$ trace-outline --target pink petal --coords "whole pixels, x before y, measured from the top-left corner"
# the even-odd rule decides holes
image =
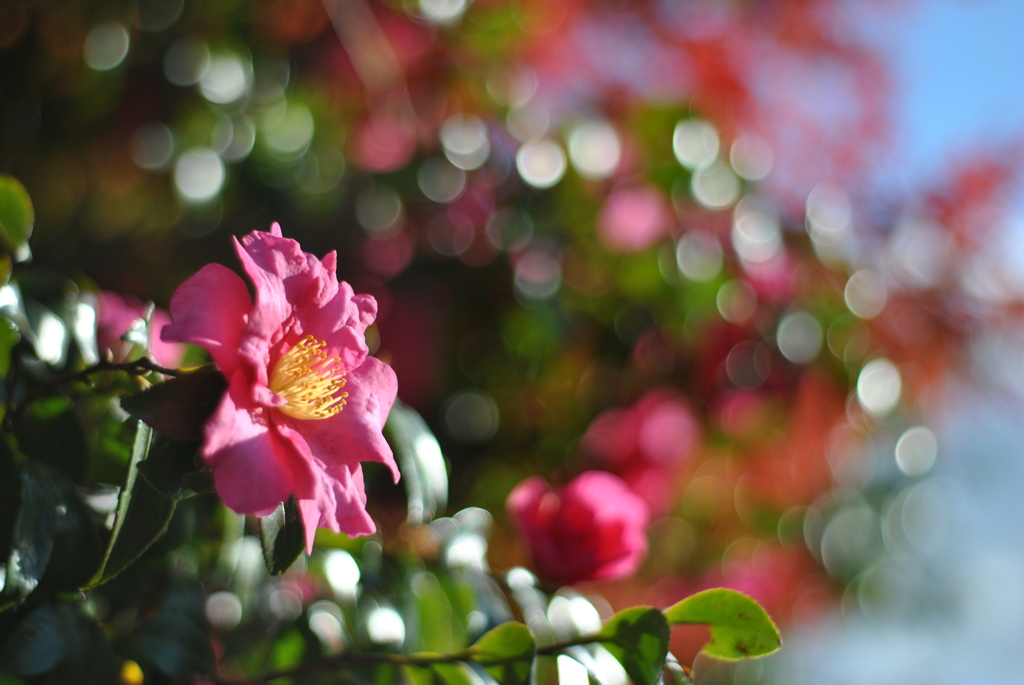
[[[275,421],[273,428],[278,434],[288,462],[288,467],[293,479],[294,487],[294,492],[300,500],[316,497],[318,479],[317,468],[306,441],[303,436],[283,422]]]
[[[282,326],[290,315],[292,308],[286,296],[284,285],[280,276],[263,268],[256,262],[235,238],[235,251],[246,273],[252,282],[256,292],[256,301],[245,332],[265,340],[268,347],[274,344],[280,339]]]
[[[201,345],[207,349],[226,377],[231,378],[239,363],[238,359],[246,317],[252,309],[252,302],[245,284],[240,277],[229,269],[219,264],[209,264],[182,284],[172,296],[170,310],[173,323],[162,328],[159,338],[165,342],[186,342]]]
[[[319,485],[316,497],[312,499],[300,499],[299,503],[304,525],[308,552],[312,552],[317,527],[323,527],[352,536],[372,534],[376,530],[376,526],[365,510],[366,498],[361,468],[357,465],[352,472],[344,465],[329,470],[321,464]]]
[[[294,479],[289,467],[288,447],[277,434],[266,425],[254,421],[251,411],[236,404],[236,398],[245,396],[247,381],[243,372],[239,371],[234,374],[228,391],[206,426],[202,455],[213,469],[216,489],[227,506],[238,513],[257,513],[272,509],[289,497],[294,489]]]
[[[397,379],[391,367],[375,358],[367,357],[363,363],[348,374],[345,389],[349,394],[344,409],[332,418],[317,420],[292,420],[288,423],[304,437],[314,457],[324,462],[329,469],[342,464],[354,470],[363,460],[385,463],[391,470],[395,481],[399,480],[399,471],[391,449],[382,435],[381,431],[397,395]]]

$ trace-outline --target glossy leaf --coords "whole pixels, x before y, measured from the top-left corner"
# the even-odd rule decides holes
[[[702,649],[708,654],[721,659],[739,659],[769,654],[781,648],[781,638],[774,623],[764,610],[755,600],[744,594],[731,589],[717,588],[696,593],[665,610],[664,614],[671,624],[710,624],[712,641]]]
[[[34,209],[30,198],[25,188],[20,181],[13,177],[5,175],[0,175],[0,238],[8,250],[16,255],[23,252],[32,233],[35,216]]]
[[[202,440],[205,424],[216,408],[227,386],[224,376],[218,371],[206,370],[186,373],[158,384],[143,392],[121,398],[121,407],[135,418],[170,437],[180,440]]]
[[[407,495],[407,520],[414,525],[429,522],[437,514],[443,512],[447,502],[448,488],[447,468],[438,441],[420,415],[413,409],[396,401],[389,414],[385,428],[398,461]]]
[[[305,549],[305,534],[296,496],[294,494],[271,514],[259,519],[262,547],[268,572],[272,575],[279,575],[285,572]]]
[[[664,615],[657,610],[650,607],[633,607],[617,613],[608,620],[598,634],[598,638],[605,647],[620,663],[635,685],[654,685],[660,681],[668,649],[669,635],[669,627]]]
[[[525,685],[530,682],[531,667],[536,653],[536,644],[532,634],[525,624],[515,622],[507,622],[485,633],[469,650],[472,660],[482,665],[486,671],[502,685]]]
[[[114,525],[101,568],[93,579],[92,585],[103,583],[117,575],[149,548],[167,527],[175,508],[175,500],[167,497],[157,490],[144,479],[138,477],[138,465],[149,453],[153,430],[139,420],[125,484],[121,491]]]
[[[17,516],[11,536],[10,551],[7,559],[5,585],[0,595],[0,610],[19,603],[35,590],[42,578],[52,555],[55,521],[60,493],[50,482],[36,478],[29,469],[21,469],[21,498]]]
[[[156,436],[152,447],[146,459],[139,463],[139,469],[144,478],[156,489],[169,498],[178,500],[187,498],[197,494],[191,485],[196,482],[195,476],[202,470],[197,467],[197,455],[201,443],[197,441],[183,441],[170,439],[165,436]]]

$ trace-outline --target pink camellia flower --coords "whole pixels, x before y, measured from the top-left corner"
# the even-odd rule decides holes
[[[635,493],[644,498],[656,515],[662,515],[670,508],[679,475],[689,456],[699,443],[701,431],[698,422],[686,401],[671,389],[656,389],[647,393],[630,408],[605,411],[593,421],[583,439],[583,450],[605,468],[619,475]]]
[[[116,358],[121,358],[125,346],[121,338],[130,328],[134,321],[144,316],[146,307],[142,301],[132,296],[122,296],[113,292],[101,291],[97,299],[97,345],[101,353],[109,349]],[[185,354],[185,346],[177,343],[164,342],[160,337],[160,331],[171,322],[170,317],[167,312],[161,309],[155,309],[150,318],[150,331],[149,348],[154,360],[161,366],[173,368],[181,364]]]
[[[276,222],[269,233],[255,231],[235,243],[236,252],[256,291],[255,305],[242,278],[220,264],[209,264],[180,286],[171,300],[172,324],[163,330],[163,340],[195,343],[207,349],[228,381],[228,389],[206,427],[202,455],[213,470],[216,487],[225,504],[237,512],[267,515],[294,492],[298,499],[310,552],[317,526],[352,535],[372,534],[376,527],[367,513],[361,461],[386,463],[397,482],[399,472],[381,431],[397,393],[397,378],[389,365],[369,356],[363,333],[376,317],[377,303],[370,295],[354,295],[349,285],[336,279],[336,252],[328,253],[322,261],[302,250],[296,241],[284,238]]]
[[[643,561],[647,548],[645,530],[650,518],[649,508],[621,479],[607,472],[589,471],[581,474],[556,493],[539,476],[532,476],[519,483],[508,496],[506,507],[525,537],[538,574],[559,583],[622,578],[631,575]]]

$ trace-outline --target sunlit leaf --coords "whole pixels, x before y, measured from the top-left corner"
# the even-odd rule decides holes
[[[224,376],[218,371],[205,370],[186,373],[158,384],[143,392],[121,398],[121,407],[135,418],[166,435],[179,440],[202,440],[203,428],[218,405],[227,386]]]
[[[410,523],[417,524],[428,522],[437,514],[442,512],[447,502],[448,482],[446,465],[438,442],[421,416],[413,409],[396,401],[390,412],[385,429],[395,452],[407,493],[408,507],[407,519]]]
[[[0,175],[0,238],[8,250],[16,255],[24,250],[32,233],[35,216],[34,209],[30,198],[22,183],[12,176]]]
[[[280,575],[290,567],[306,548],[304,525],[300,514],[297,497],[293,494],[289,499],[277,507],[273,513],[259,519],[262,547],[268,572],[272,575]]]
[[[138,465],[149,453],[153,430],[139,420],[125,484],[121,491],[114,525],[101,568],[93,579],[92,585],[103,583],[117,575],[149,548],[167,527],[175,508],[175,501],[158,491],[143,478],[138,477]]]
[[[775,625],[761,606],[749,596],[731,589],[717,588],[696,593],[665,610],[664,614],[671,624],[710,624],[712,641],[702,649],[705,653],[721,659],[739,659],[769,654],[781,648],[781,638]]]
[[[436,577],[427,571],[416,575],[412,583],[412,592],[419,619],[419,624],[414,649],[439,653],[453,653],[466,645],[456,637],[454,612],[450,602]]]
[[[525,685],[530,682],[531,667],[536,653],[536,644],[532,634],[525,624],[515,622],[507,622],[485,633],[469,650],[472,660],[482,665],[488,673],[502,685]]]
[[[607,621],[598,635],[603,645],[620,663],[635,685],[654,685],[660,681],[668,649],[669,627],[664,615],[652,607],[633,607],[617,613]]]

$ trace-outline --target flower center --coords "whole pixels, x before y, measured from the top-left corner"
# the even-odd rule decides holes
[[[345,373],[337,365],[341,359],[337,357],[328,359],[323,350],[327,344],[308,335],[279,359],[272,372],[270,380],[270,390],[288,401],[279,410],[294,418],[308,420],[329,418],[341,412],[346,403],[347,391],[336,395],[346,384]]]

